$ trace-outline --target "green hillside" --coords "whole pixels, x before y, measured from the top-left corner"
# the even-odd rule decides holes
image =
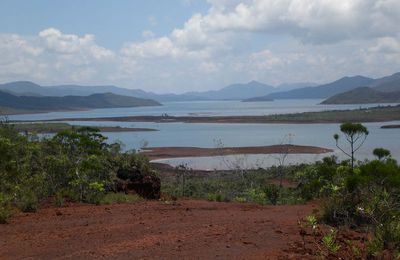
[[[322,104],[358,104],[379,103],[400,103],[400,91],[394,92],[381,92],[369,87],[361,87],[353,90],[335,95],[329,98],[322,102]]]
[[[54,97],[32,96],[18,96],[5,92],[0,91],[0,113],[6,114],[11,113],[41,112],[50,111],[73,110],[105,108],[131,107],[148,106],[157,106],[162,105],[156,101],[148,99],[144,99],[112,94],[113,93],[95,94],[88,96],[76,96]]]

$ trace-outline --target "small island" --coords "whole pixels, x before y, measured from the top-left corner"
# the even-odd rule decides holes
[[[211,148],[189,147],[148,147],[143,149],[142,154],[148,156],[151,160],[162,159],[167,159],[185,157],[198,157],[221,156],[241,154],[273,154],[277,153],[288,154],[321,154],[333,152],[333,150],[319,147],[312,146],[290,145],[287,144],[283,145],[258,146],[246,147],[233,147]]]

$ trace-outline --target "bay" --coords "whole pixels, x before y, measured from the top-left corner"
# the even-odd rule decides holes
[[[159,130],[154,132],[127,132],[105,133],[110,142],[121,141],[124,145],[124,149],[139,149],[144,146],[151,147],[165,147],[174,146],[215,148],[221,145],[234,147],[247,146],[256,146],[280,144],[287,135],[292,135],[291,143],[298,145],[311,145],[334,149],[334,154],[341,158],[346,159],[336,147],[333,135],[339,132],[339,124],[221,124],[197,123],[193,124],[183,123],[117,122],[72,121],[67,123],[83,125],[104,126],[136,127],[153,128]],[[211,116],[234,115],[263,115],[293,113],[316,111],[351,109],[370,107],[379,104],[357,105],[318,105],[322,100],[279,100],[271,102],[210,101],[194,102],[169,102],[160,107],[121,108],[113,109],[99,109],[88,111],[73,111],[9,116],[10,120],[44,120],[64,118],[106,117],[167,114],[173,116]],[[200,169],[222,169],[231,168],[240,161],[243,167],[250,168],[271,166],[277,163],[273,155],[254,155],[234,156],[197,158],[179,158],[159,161],[175,165],[187,163],[189,167]],[[400,161],[400,129],[380,129],[383,124],[399,124],[400,122],[388,122],[384,123],[365,123],[370,133],[364,145],[356,154],[357,158],[361,160],[373,158],[372,150],[377,147],[382,147],[390,150],[396,159]],[[297,163],[313,161],[320,159],[326,155],[290,155],[287,163]]]

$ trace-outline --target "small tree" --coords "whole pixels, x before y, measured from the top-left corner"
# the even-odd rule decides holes
[[[350,157],[351,161],[351,170],[353,171],[354,167],[354,163],[355,159],[354,155],[361,147],[365,141],[369,133],[366,127],[359,123],[343,123],[340,127],[341,132],[345,135],[346,140],[350,145],[350,153],[344,151],[344,149],[339,146],[339,135],[337,134],[334,135],[334,139],[336,140],[336,145],[338,149],[339,149],[345,154]]]
[[[391,152],[389,150],[382,148],[375,148],[373,151],[373,153],[378,159],[379,160],[385,159],[390,157],[391,156]]]
[[[279,182],[279,187],[282,188],[283,186],[283,176],[284,172],[283,172],[286,161],[291,151],[291,147],[294,135],[294,134],[289,133],[284,136],[279,145],[280,145],[279,152],[275,155],[271,156],[278,162],[278,166],[277,168],[280,181]]]
[[[176,174],[176,177],[178,182],[181,181],[181,186],[182,184],[181,191],[183,193],[181,193],[183,197],[185,196],[185,192],[186,186],[185,188],[187,176],[190,170],[191,170],[188,166],[187,164],[181,164],[176,167],[177,176]]]

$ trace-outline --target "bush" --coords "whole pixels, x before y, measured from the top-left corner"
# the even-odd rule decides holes
[[[86,201],[94,204],[99,205],[101,200],[105,194],[105,190],[104,185],[105,184],[97,182],[93,182],[89,184],[89,189],[87,194],[86,195]]]
[[[6,224],[8,220],[12,215],[12,211],[10,206],[6,205],[0,205],[0,224]]]
[[[234,198],[233,201],[239,203],[243,203],[247,202],[246,198],[238,196]]]
[[[381,256],[384,250],[388,250],[390,252],[395,255],[395,254],[399,255],[400,251],[400,222],[398,218],[393,220],[386,223],[382,223],[376,227],[373,239],[369,241],[368,246],[368,250],[370,255],[377,257]]]
[[[4,196],[0,192],[0,224],[4,224],[8,222],[7,221],[12,215],[12,209],[9,204],[9,203]]]
[[[276,205],[278,201],[280,193],[280,188],[275,185],[268,185],[264,188],[264,192],[268,200],[272,205]]]
[[[100,203],[102,205],[114,204],[133,203],[138,202],[143,200],[141,197],[135,194],[135,195],[128,194],[122,193],[109,193],[107,194],[101,198]]]
[[[254,202],[255,203],[260,204],[262,205],[266,203],[266,195],[262,190],[258,189],[248,189],[246,193],[250,201]]]
[[[39,206],[38,198],[37,197],[35,193],[31,191],[24,191],[21,195],[21,197],[19,201],[18,206],[23,212],[36,212]]]
[[[60,190],[58,193],[57,191],[54,198],[54,202],[55,206],[59,207],[63,207],[65,202],[64,196],[62,192]]]
[[[207,196],[207,200],[211,201],[222,202],[229,202],[230,200],[226,197],[224,196],[220,193],[209,193]]]

